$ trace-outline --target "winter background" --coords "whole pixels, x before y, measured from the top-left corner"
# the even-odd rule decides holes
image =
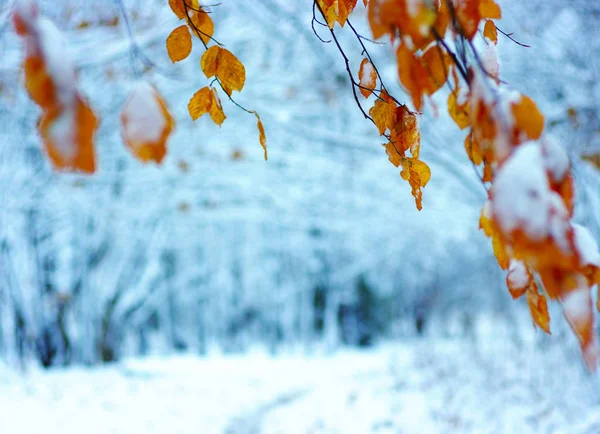
[[[65,32],[80,72],[81,88],[103,120],[97,137],[98,172],[91,177],[54,172],[43,153],[35,128],[38,110],[22,89],[22,44],[10,26],[10,0],[0,0],[0,432],[8,434],[59,433],[198,433],[209,434],[342,433],[600,433],[600,380],[584,370],[577,343],[554,304],[551,337],[533,329],[524,300],[512,302],[488,240],[478,230],[478,215],[486,195],[463,150],[464,135],[444,113],[446,93],[435,96],[439,117],[429,105],[421,118],[423,157],[434,173],[424,192],[424,210],[417,212],[408,185],[388,161],[374,127],[363,119],[354,102],[342,59],[333,44],[322,44],[311,31],[311,0],[227,0],[215,8],[216,38],[243,60],[248,74],[245,88],[236,100],[262,114],[268,139],[269,162],[263,162],[254,119],[225,101],[226,121],[220,129],[204,118],[192,123],[186,108],[190,96],[208,83],[199,69],[200,46],[187,61],[171,65],[163,41],[177,22],[164,0],[123,1],[141,56],[134,58],[118,4],[104,0],[39,1],[43,11]],[[497,26],[532,48],[524,48],[501,36],[498,46],[503,80],[534,99],[546,115],[546,130],[557,136],[571,157],[578,193],[577,219],[600,240],[600,175],[581,155],[600,151],[600,3],[584,0],[500,1],[505,16]],[[120,137],[118,112],[140,72],[162,91],[178,123],[162,167],[142,165],[127,152]],[[390,88],[397,80],[392,52],[386,44],[369,47]],[[361,54],[349,32],[338,32],[357,71]],[[369,35],[361,5],[352,20],[362,33]],[[406,98],[396,83],[393,94]]]

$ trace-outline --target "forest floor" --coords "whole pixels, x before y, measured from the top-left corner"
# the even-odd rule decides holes
[[[553,347],[536,349],[496,341],[438,340],[427,339],[387,345],[366,351],[339,351],[332,355],[289,355],[274,357],[259,353],[240,356],[213,356],[205,359],[193,356],[135,359],[104,367],[59,369],[49,371],[31,370],[24,375],[0,366],[0,433],[7,434],[57,433],[64,434],[117,434],[146,433],[169,434],[270,434],[455,433],[547,433],[600,434],[600,381],[585,372],[572,352]]]

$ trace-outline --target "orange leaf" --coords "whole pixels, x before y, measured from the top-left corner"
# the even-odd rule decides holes
[[[413,157],[418,157],[420,150],[420,132],[418,126],[416,115],[404,105],[396,107],[395,125],[391,131],[391,137],[397,149],[404,154],[405,151],[410,150]]]
[[[403,169],[400,174],[403,179],[408,181],[411,187],[411,193],[415,199],[416,204],[418,211],[422,210],[422,193],[421,188],[426,186],[429,181],[431,176],[431,172],[427,164],[416,158],[402,158],[401,163]]]
[[[73,107],[55,107],[43,115],[38,127],[47,152],[54,167],[58,169],[79,170],[86,173],[93,173],[95,169],[95,155],[93,141],[98,122],[94,113],[86,102],[80,96],[76,96]]]
[[[482,16],[480,10],[480,0],[462,0],[458,2],[454,1],[453,2],[455,9],[456,16],[464,37],[470,40],[476,33]]]
[[[489,39],[495,44],[497,44],[498,37],[497,34],[497,29],[493,21],[489,20],[486,20],[484,28],[484,36]]]
[[[451,92],[448,97],[447,105],[448,111],[451,117],[460,129],[464,129],[470,125],[469,114],[469,102],[467,98],[460,104],[457,103],[457,94],[460,92],[458,87]]]
[[[502,17],[500,6],[493,0],[479,0],[479,12],[481,16],[485,18],[498,19]]]
[[[535,282],[527,289],[527,299],[531,315],[534,323],[547,333],[550,334],[550,320],[546,298],[542,295],[538,293],[537,286]]]
[[[219,79],[226,93],[231,96],[232,90],[241,91],[244,85],[246,76],[245,69],[242,63],[238,60],[236,56],[226,49],[216,46],[212,46],[204,53],[201,59],[201,68],[208,79],[209,78],[215,76]]]
[[[213,21],[209,15],[205,11],[201,10],[193,14],[190,19],[191,23],[192,33],[199,38],[206,44],[210,41],[213,35],[214,31],[214,25]]]
[[[257,127],[259,131],[259,140],[261,145],[264,150],[264,158],[266,162],[268,158],[267,154],[266,137],[263,124],[259,115],[256,111],[253,111],[257,119]]]
[[[372,91],[376,86],[377,74],[375,69],[371,62],[365,57],[361,62],[358,75],[359,77],[359,85],[361,86],[359,89],[362,95],[367,98],[371,95]]]
[[[389,160],[395,167],[399,167],[401,163],[402,159],[404,155],[399,153],[397,148],[395,147],[393,143],[389,142],[384,145]]]
[[[173,63],[180,61],[188,57],[192,49],[192,39],[188,27],[185,25],[181,25],[173,30],[166,39],[166,45],[169,57]]]
[[[140,82],[132,90],[122,108],[121,115],[121,121],[122,135],[126,145],[136,157],[145,163],[152,161],[160,164],[166,154],[166,143],[174,127],[174,121],[164,101],[153,86],[146,82]]]
[[[221,105],[220,99],[219,99],[215,89],[211,87],[204,87],[195,93],[190,100],[188,104],[188,110],[193,120],[196,120],[204,114],[208,113],[216,124],[220,126],[226,118]]]
[[[412,98],[414,106],[417,111],[421,111],[422,101],[422,96],[430,86],[429,81],[429,72],[404,43],[397,48],[397,62],[400,81]]]
[[[185,11],[184,0],[169,0],[169,5],[171,8],[173,12],[177,17],[179,19],[183,19],[186,15]]]
[[[523,132],[528,140],[536,140],[541,136],[544,126],[544,117],[535,104],[530,98],[522,94],[520,100],[511,106],[513,115],[515,122],[515,127],[518,133]]]
[[[396,123],[396,104],[388,95],[384,90],[381,95],[381,99],[377,99],[369,111],[369,115],[373,118],[374,122],[377,127],[380,134],[381,135],[385,134],[386,130],[392,130]]]
[[[426,93],[430,95],[434,93],[444,85],[448,77],[449,70],[452,63],[451,58],[445,50],[436,45],[433,45],[423,53],[420,59],[426,71],[428,71],[429,77]]]

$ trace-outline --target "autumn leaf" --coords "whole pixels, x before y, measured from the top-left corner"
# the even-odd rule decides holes
[[[198,12],[194,12],[190,19],[192,31],[193,34],[198,37],[206,44],[210,41],[213,35],[214,31],[214,23],[209,14],[202,10]]]
[[[386,130],[390,130],[396,125],[396,104],[389,96],[387,92],[383,91],[380,98],[375,101],[373,107],[369,110],[369,114],[377,127],[380,134],[381,135],[385,134]]]
[[[430,169],[426,163],[416,158],[402,158],[401,164],[402,170],[400,174],[403,179],[408,181],[411,188],[411,193],[415,199],[416,204],[418,211],[422,210],[422,193],[421,189],[429,182],[431,175]]]
[[[548,310],[546,298],[538,292],[537,286],[533,283],[527,290],[527,300],[531,315],[534,323],[547,333],[550,334],[550,318]]]
[[[484,27],[484,33],[483,31],[484,36],[490,40],[495,44],[497,44],[498,37],[497,34],[497,29],[493,21],[491,20],[486,20]]]
[[[198,0],[169,0],[169,5],[171,9],[178,19],[182,19],[186,17],[186,9],[190,12],[194,11],[199,9],[200,7]],[[186,1],[188,6],[186,8]]]
[[[404,156],[404,155],[400,153],[394,144],[390,142],[384,144],[385,150],[389,160],[395,167],[399,167],[401,163]]]
[[[459,104],[457,101],[457,94],[459,94],[459,89],[457,88],[449,93],[447,104],[448,113],[460,129],[465,129],[470,125],[469,114],[469,102],[467,98]]]
[[[515,122],[515,128],[518,133],[525,133],[526,139],[533,140],[538,139],[541,135],[544,128],[544,117],[532,99],[522,94],[519,101],[511,105],[512,112]]]
[[[242,63],[238,60],[236,56],[226,49],[219,46],[213,46],[206,50],[201,59],[201,68],[208,79],[215,76],[219,79],[224,90],[229,96],[233,90],[241,91],[244,85],[246,76],[245,69]]]
[[[359,83],[360,87],[359,89],[362,95],[366,98],[368,98],[376,87],[377,73],[372,63],[365,57],[360,64],[359,73]]]
[[[221,102],[214,87],[203,87],[193,95],[188,104],[188,110],[193,120],[196,120],[207,112],[215,123],[220,126],[226,118],[221,105]]]
[[[192,39],[188,27],[185,25],[181,25],[173,30],[166,39],[166,47],[170,58],[173,63],[180,61],[188,57],[192,49]]]
[[[174,121],[163,99],[153,86],[141,80],[131,91],[121,110],[121,127],[122,135],[126,145],[136,157],[145,163],[152,161],[158,164],[161,163],[166,154],[166,143],[174,127]]]
[[[96,166],[95,162],[94,137],[98,124],[97,117],[84,99],[77,95],[73,107],[55,107],[43,115],[38,128],[50,160],[55,168],[91,173],[95,172]]]
[[[491,19],[501,19],[502,15],[500,6],[493,0],[479,0],[479,12],[481,17]]]
[[[254,113],[257,119],[257,126],[259,133],[259,141],[264,151],[264,158],[266,162],[268,158],[267,152],[266,139],[266,138],[263,124],[259,115],[256,111],[251,112]]]
[[[431,95],[441,88],[445,83],[447,79],[452,61],[448,53],[437,45],[433,45],[425,51],[420,58],[422,64],[429,75],[428,85],[425,91],[427,94]]]

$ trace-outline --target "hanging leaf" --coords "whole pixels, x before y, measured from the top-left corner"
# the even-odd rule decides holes
[[[497,30],[496,26],[492,20],[486,20],[484,28],[484,36],[490,40],[495,44],[497,44],[498,39]]]
[[[535,324],[548,334],[550,334],[550,320],[546,298],[538,292],[537,286],[533,283],[527,290],[527,300],[532,318]]]
[[[219,46],[212,46],[204,53],[201,59],[201,68],[208,79],[215,76],[219,79],[226,93],[231,96],[232,90],[241,91],[244,85],[246,76],[245,68],[241,62],[229,51]]]
[[[213,21],[209,15],[205,11],[201,10],[198,12],[194,12],[190,19],[191,22],[192,32],[196,37],[199,37],[206,45],[210,41],[213,35],[214,31],[214,25]]]
[[[121,110],[121,129],[123,138],[127,146],[136,157],[145,163],[153,161],[160,165],[166,153],[166,143],[174,127],[174,121],[164,101],[153,86],[141,80],[131,91]]]
[[[254,113],[257,119],[257,126],[259,133],[259,141],[264,151],[264,158],[266,162],[268,159],[266,141],[266,137],[263,124],[261,119],[259,115],[256,111],[251,112]]]
[[[193,95],[188,104],[188,110],[193,120],[196,120],[206,113],[208,113],[213,121],[220,126],[226,118],[221,105],[221,102],[214,87],[203,87]]]
[[[181,25],[173,30],[166,39],[166,45],[169,57],[173,63],[180,61],[188,57],[192,49],[192,39],[188,27],[185,25]]]
[[[372,90],[376,87],[377,75],[376,71],[372,63],[365,57],[360,64],[359,73],[359,83],[360,87],[359,89],[362,95],[367,98],[372,94]]]

